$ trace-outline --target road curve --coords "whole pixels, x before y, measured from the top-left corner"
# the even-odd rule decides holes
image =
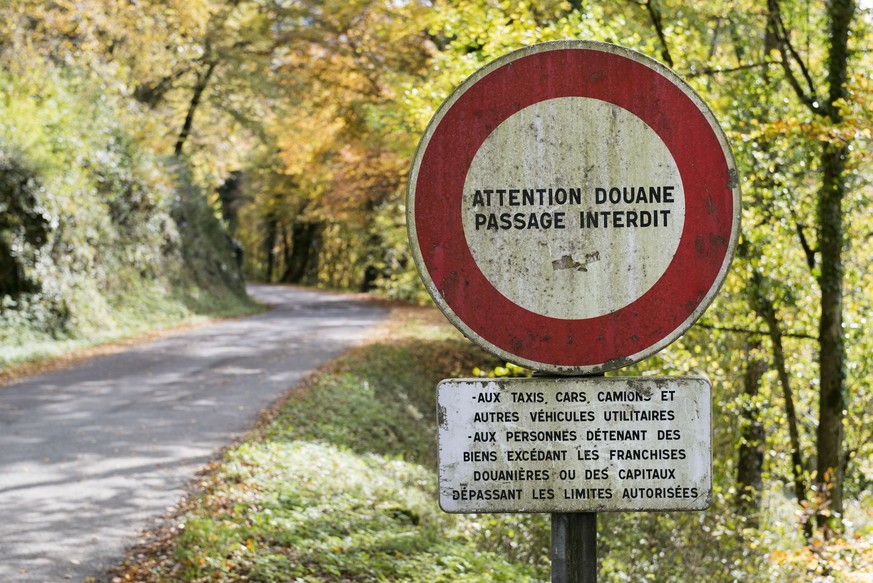
[[[141,530],[179,500],[195,472],[219,450],[251,426],[259,412],[310,371],[365,338],[371,327],[385,317],[385,310],[371,303],[350,300],[347,296],[274,286],[251,286],[250,295],[276,308],[259,316],[223,322],[163,338],[126,351],[0,389],[0,582],[51,582],[100,580],[108,567],[116,563]]]

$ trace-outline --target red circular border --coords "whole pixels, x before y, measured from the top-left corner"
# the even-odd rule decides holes
[[[446,111],[433,132],[420,159],[413,200],[415,227],[424,267],[447,307],[475,333],[501,350],[529,361],[567,367],[593,367],[627,359],[653,346],[670,336],[688,319],[719,281],[719,273],[731,246],[735,212],[728,160],[716,133],[697,104],[666,76],[628,57],[600,50],[563,48],[526,55],[498,67],[467,88]],[[482,273],[469,250],[462,224],[463,185],[474,157],[489,134],[511,115],[537,102],[562,97],[585,97],[605,101],[626,109],[647,123],[665,143],[678,167],[685,192],[685,223],[675,256],[660,280],[639,299],[612,313],[588,319],[562,319],[540,315],[515,304],[498,291]]]

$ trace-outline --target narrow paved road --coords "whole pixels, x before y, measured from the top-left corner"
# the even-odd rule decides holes
[[[98,577],[116,562],[141,529],[180,500],[185,483],[221,448],[250,427],[259,413],[307,373],[365,337],[372,326],[386,315],[382,308],[336,295],[279,287],[253,286],[249,291],[256,299],[277,306],[272,311],[250,318],[224,322],[157,340],[120,354],[94,360],[74,368],[30,379],[0,390],[0,582],[60,582]]]

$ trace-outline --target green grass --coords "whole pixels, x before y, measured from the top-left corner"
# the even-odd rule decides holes
[[[401,324],[395,323],[389,338],[355,350],[296,392],[257,435],[228,452],[203,484],[201,492],[183,506],[168,539],[131,553],[132,558],[118,574],[123,581],[273,581],[280,582],[375,581],[441,582],[542,581],[548,578],[543,558],[505,551],[519,546],[523,533],[543,530],[515,517],[494,518],[448,515],[437,509],[435,386],[441,378],[458,374],[469,375],[470,368],[490,361],[446,326],[406,317]],[[404,313],[429,314],[433,312],[409,309]]]

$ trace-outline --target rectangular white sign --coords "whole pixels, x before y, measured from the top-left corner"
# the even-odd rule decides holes
[[[472,379],[447,379],[438,384],[439,487],[441,508],[447,512],[561,512],[703,510],[711,504],[711,384],[702,377],[595,377],[591,378]]]

